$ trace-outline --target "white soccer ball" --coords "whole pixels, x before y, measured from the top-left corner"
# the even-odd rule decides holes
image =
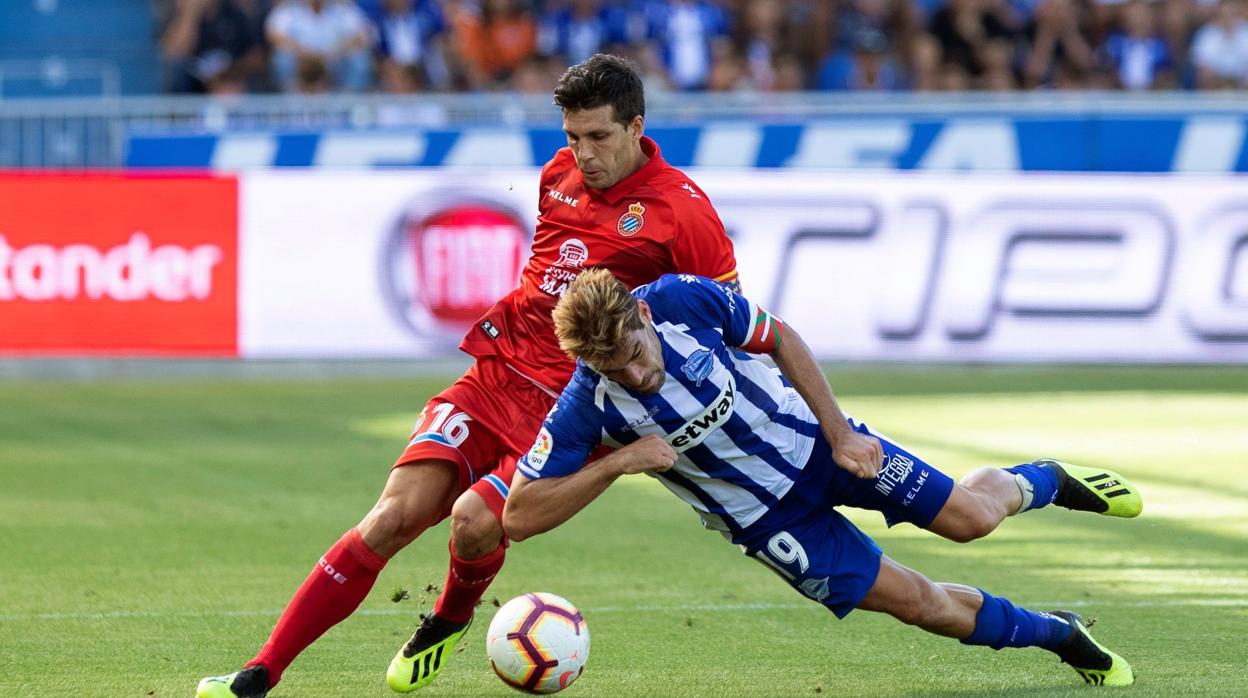
[[[582,672],[589,655],[590,639],[587,627],[579,611],[564,598],[550,593],[536,592],[516,597],[502,606],[491,621],[486,638],[488,656],[495,672],[505,683],[525,692],[541,694],[555,693],[569,686]]]

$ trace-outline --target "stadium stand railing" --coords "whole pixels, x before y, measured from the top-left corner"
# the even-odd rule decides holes
[[[488,94],[434,94],[411,96],[359,95],[251,95],[236,97],[94,97],[0,100],[0,168],[118,168],[126,165],[127,136],[134,133],[217,134],[274,130],[370,129],[389,128],[429,129],[559,127],[558,112],[547,95],[492,93]],[[1122,118],[1207,116],[1241,118],[1248,112],[1248,99],[1232,94],[1156,93],[1152,94],[1031,92],[1007,94],[965,93],[959,94],[853,95],[803,92],[799,93],[654,94],[648,101],[647,123],[653,125],[696,127],[710,123],[767,123],[800,124],[819,119],[877,118],[884,115],[915,119],[936,119],[956,117],[1061,118]],[[102,82],[113,80],[99,65]]]

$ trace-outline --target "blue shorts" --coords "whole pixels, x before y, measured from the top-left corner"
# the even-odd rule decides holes
[[[881,511],[889,526],[905,521],[924,529],[931,524],[951,494],[954,484],[952,479],[894,443],[851,419],[850,423],[857,431],[878,437],[884,450],[884,464],[875,480],[860,479],[835,464],[829,444],[820,436],[802,474],[779,504],[733,539],[750,556],[764,563],[802,593],[828,607],[839,618],[843,618],[861,603],[878,575],[882,552],[874,541],[833,508],[837,505]]]

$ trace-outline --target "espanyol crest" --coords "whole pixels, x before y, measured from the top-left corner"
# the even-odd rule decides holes
[[[695,382],[695,387],[700,387],[702,382],[708,377],[713,368],[713,355],[711,350],[703,349],[693,353],[682,366],[681,370],[688,379]]]
[[[644,217],[645,207],[639,202],[635,202],[629,205],[629,210],[620,217],[617,222],[617,229],[620,234],[625,237],[631,237],[640,231],[645,223]]]

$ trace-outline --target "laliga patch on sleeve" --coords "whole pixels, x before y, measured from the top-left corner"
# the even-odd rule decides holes
[[[539,432],[533,446],[527,456],[527,462],[534,470],[539,471],[543,468],[547,461],[547,459],[553,448],[553,438],[546,428],[542,427]]]

